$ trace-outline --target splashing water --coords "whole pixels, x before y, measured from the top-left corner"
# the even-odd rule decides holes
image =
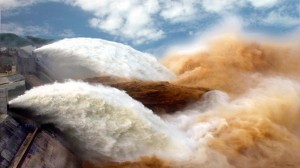
[[[300,60],[300,43],[285,44],[245,39],[235,36],[220,38],[210,43],[205,51],[187,55],[172,55],[162,62],[177,75],[177,79],[170,81],[174,84],[196,87],[203,87],[216,89],[207,93],[198,101],[173,114],[156,115],[122,91],[101,85],[93,86],[86,83],[73,81],[60,84],[48,85],[33,89],[10,102],[10,106],[32,109],[34,114],[45,116],[40,118],[42,123],[52,123],[73,140],[76,147],[82,154],[84,158],[97,164],[101,161],[123,162],[113,167],[186,167],[191,168],[206,167],[210,168],[217,167],[300,167],[300,70],[298,64]],[[108,163],[107,167],[112,167]]]
[[[61,130],[82,153],[84,158],[95,161],[104,159],[115,161],[135,160],[142,156],[149,156],[154,155],[176,159],[183,159],[191,154],[194,146],[193,141],[184,136],[184,134],[173,128],[173,126],[164,122],[157,116],[147,109],[140,103],[134,100],[123,92],[113,88],[101,86],[92,86],[86,83],[70,81],[62,84],[58,83],[43,86],[27,91],[25,95],[20,96],[10,102],[10,106],[14,108],[24,108],[33,110],[32,116],[42,116],[39,122],[44,123],[52,123]]]
[[[91,77],[105,76],[110,75],[127,78],[131,78],[143,80],[160,81],[174,79],[174,74],[167,69],[158,62],[155,57],[149,54],[140,52],[126,45],[101,39],[85,38],[71,38],[69,39],[64,39],[48,45],[43,46],[35,50],[35,52],[40,61],[49,69],[55,79],[81,79]]]
[[[210,137],[206,142],[209,147],[220,152],[225,155],[229,163],[236,167],[296,167],[300,165],[299,160],[300,156],[299,152],[300,146],[300,83],[282,78],[268,78],[261,81],[256,88],[251,90],[240,97],[230,97],[224,93],[214,91],[207,94],[202,101],[192,105],[174,115],[163,116],[167,120],[176,123],[179,129],[187,133],[187,135],[198,142],[204,138]]]
[[[182,85],[214,88],[225,92],[213,92],[209,93],[199,102],[192,105],[184,110],[173,116],[167,116],[167,118],[172,120],[189,116],[194,116],[186,121],[183,119],[179,128],[183,129],[187,132],[192,132],[192,136],[197,137],[207,135],[212,137],[208,142],[209,147],[218,151],[225,155],[229,163],[236,167],[296,167],[300,166],[300,89],[299,76],[300,72],[298,64],[300,60],[300,45],[298,41],[290,44],[274,43],[243,39],[237,36],[226,36],[211,42],[207,50],[193,54],[187,55],[173,55],[164,60],[164,64],[175,72],[179,76],[173,83]],[[212,127],[217,120],[223,121]],[[189,123],[195,123],[190,126]]]
[[[178,78],[173,82],[177,84],[192,86],[197,86],[225,91],[225,92],[239,94],[246,92],[248,88],[252,88],[266,76],[284,76],[290,78],[299,78],[300,70],[298,64],[300,60],[300,43],[295,41],[294,43],[288,44],[277,43],[260,40],[259,42],[243,38],[236,35],[232,35],[230,36],[223,36],[208,42],[207,50],[191,54],[173,54],[167,57],[163,62],[166,66],[178,75]]]

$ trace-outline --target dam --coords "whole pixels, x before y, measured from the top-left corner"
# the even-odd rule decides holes
[[[33,53],[27,52],[21,49],[7,48],[0,50],[0,168],[20,168],[37,167],[52,168],[63,167],[74,168],[81,167],[82,163],[68,148],[68,144],[62,139],[57,130],[50,126],[42,126],[32,121],[14,114],[7,105],[7,102],[16,97],[24,93],[27,89],[54,81],[50,71],[38,61]]]

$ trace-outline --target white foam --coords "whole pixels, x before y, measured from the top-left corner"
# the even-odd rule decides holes
[[[119,43],[107,41],[101,39],[85,38],[72,38],[68,39],[64,39],[59,41],[42,47],[35,50],[39,60],[49,68],[57,79],[73,78],[74,79],[92,77],[98,76],[111,75],[128,78],[133,78],[143,80],[163,81],[175,78],[175,75],[158,62],[155,57],[149,54],[140,52],[128,46]]]
[[[170,124],[166,123],[141,104],[130,97],[124,92],[113,88],[100,85],[94,86],[81,82],[70,81],[65,83],[57,83],[50,85],[41,86],[28,91],[23,95],[9,102],[11,107],[34,109],[33,115],[40,116],[41,123],[52,123],[58,128],[73,142],[77,149],[85,159],[96,161],[107,159],[119,162],[138,159],[142,156],[150,156],[155,155],[161,158],[171,159],[177,161],[190,157],[194,149],[194,142],[187,137]]]

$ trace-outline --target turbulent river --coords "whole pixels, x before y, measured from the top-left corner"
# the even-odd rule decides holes
[[[9,102],[11,107],[25,108],[35,118],[42,123],[52,123],[63,132],[67,140],[71,142],[77,155],[96,165],[118,163],[113,166],[128,167],[184,167],[193,168],[206,167],[210,168],[217,167],[296,167],[300,166],[300,58],[300,42],[277,42],[266,40],[257,40],[233,35],[218,38],[207,42],[207,47],[203,50],[193,53],[185,54],[173,53],[162,60],[162,64],[176,75],[176,79],[166,79],[173,84],[191,87],[203,87],[212,89],[198,100],[171,114],[157,114],[129,96],[126,92],[115,88],[98,84],[91,84],[78,80],[70,80],[65,82],[50,84],[34,88],[28,91],[23,95]],[[120,69],[113,64],[111,71],[115,68]],[[132,62],[126,62],[129,66]]]

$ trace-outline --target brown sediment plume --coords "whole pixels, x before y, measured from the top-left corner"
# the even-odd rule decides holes
[[[102,164],[96,165],[89,162],[84,162],[83,164],[83,168],[172,168],[171,164],[168,162],[163,161],[159,159],[156,157],[142,157],[139,161],[133,162],[112,163]]]
[[[300,165],[300,114],[300,85],[295,81],[283,78],[269,79],[265,79],[254,89],[249,92],[214,109],[215,113],[203,115],[199,117],[199,122],[205,122],[213,117],[219,117],[226,120],[226,124],[213,132],[213,138],[207,143],[211,148],[220,152],[226,156],[230,164],[236,167],[243,167],[247,168],[258,167],[272,167],[276,168],[289,167],[299,167]]]
[[[187,105],[187,104],[200,99],[204,93],[208,92],[209,89],[197,87],[189,87],[172,84],[168,82],[160,82],[144,81],[124,79],[110,76],[111,77],[100,77],[85,79],[84,81],[91,83],[100,83],[126,91],[128,95],[135,99],[139,101],[147,107],[151,109],[155,112],[164,113],[170,113],[180,109]]]
[[[98,77],[88,78],[84,79],[85,82],[94,83],[101,83],[101,84],[109,86],[115,84],[126,82],[132,81],[135,79],[130,79],[114,76],[100,76],[102,77]]]
[[[300,167],[300,98],[299,81],[300,69],[299,65],[300,59],[300,43],[295,41],[288,44],[286,43],[252,40],[245,39],[235,36],[227,36],[213,41],[209,44],[208,49],[198,53],[190,54],[178,54],[167,57],[162,63],[177,74],[178,78],[171,82],[175,84],[193,87],[205,87],[212,88],[223,91],[228,94],[230,98],[229,102],[225,102],[219,107],[213,107],[212,113],[205,113],[199,116],[199,123],[204,123],[208,121],[212,118],[223,118],[227,123],[212,133],[213,137],[208,142],[209,147],[220,152],[227,157],[228,162],[235,167],[243,167],[247,168],[260,167],[271,167],[275,168],[296,167]]]
[[[158,102],[163,102],[171,107],[180,104],[180,108],[185,107],[189,99],[193,101],[201,99],[209,106],[204,108],[193,106],[193,110],[198,110],[199,114],[192,116],[188,116],[189,112],[181,111],[188,117],[196,117],[198,124],[205,123],[209,125],[210,121],[216,118],[224,121],[209,133],[209,137],[205,144],[200,143],[199,148],[207,147],[225,157],[231,166],[239,168],[262,168],[266,167],[277,168],[300,167],[300,65],[300,42],[283,43],[258,40],[251,40],[234,36],[227,36],[210,42],[207,50],[192,54],[180,54],[169,56],[162,63],[177,75],[177,79],[167,82],[144,82],[129,80],[116,80],[98,79],[111,86],[127,91],[129,90],[128,94],[152,108],[150,104],[154,102],[155,106],[159,107]],[[129,168],[144,167],[176,167],[172,161],[166,162],[160,158],[144,158],[136,162],[123,162],[119,164],[112,164],[107,166],[116,166]],[[202,97],[202,93],[194,92],[194,88],[210,88],[223,91],[229,100],[216,100]],[[206,157],[207,161],[198,167],[208,167],[207,162],[215,162],[213,157]],[[193,129],[197,124],[193,123],[182,130],[188,132],[189,128]],[[170,114],[175,118],[180,113]],[[156,91],[155,96],[147,95]],[[182,167],[197,167],[197,166],[186,165]]]
[[[296,167],[300,166],[300,144],[299,137],[294,134],[282,126],[272,121],[268,118],[259,117],[258,115],[251,115],[243,113],[235,113],[234,115],[230,115],[225,117],[228,124],[227,126],[223,127],[214,133],[214,138],[209,141],[209,146],[214,149],[220,152],[226,156],[230,164],[236,167],[243,167],[247,168],[260,167],[273,167],[275,168]]]
[[[299,136],[298,135],[275,123],[266,118],[261,118],[251,117],[244,114],[237,113],[236,115],[242,115],[238,117],[231,116],[226,119],[227,125],[215,132],[214,131],[213,137],[208,143],[209,147],[223,154],[231,165],[235,167],[241,167],[250,168],[257,167],[261,168],[266,167],[278,168],[295,167],[300,167],[300,156],[299,152],[300,146]]]
[[[260,79],[260,75],[267,75],[280,74],[288,76],[299,74],[300,70],[298,63],[300,60],[299,52],[300,44],[295,43],[291,44],[286,44],[249,40],[234,36],[227,36],[210,42],[208,45],[208,49],[198,53],[190,54],[175,54],[167,57],[162,63],[176,74],[179,76],[173,83],[194,87],[206,87],[220,90],[231,93],[242,93],[249,88],[253,87]]]

